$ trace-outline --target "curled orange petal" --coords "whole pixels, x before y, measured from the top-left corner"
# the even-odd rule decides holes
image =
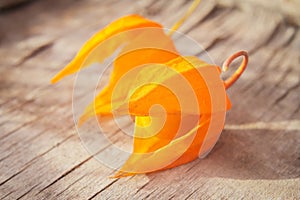
[[[122,98],[127,96],[132,83],[135,77],[131,77],[126,80],[122,82],[122,89],[115,93],[116,95],[112,96],[114,90],[116,86],[116,84],[120,82],[120,78],[127,74],[131,70],[138,67],[151,63],[164,63],[177,57],[178,57],[178,53],[175,47],[171,38],[164,33],[163,29],[153,28],[144,28],[128,31],[124,34],[130,33],[128,34],[136,35],[137,37],[133,39],[123,47],[121,51],[115,60],[113,64],[113,68],[108,85],[100,92],[94,100],[85,110],[81,118],[80,119],[79,123],[83,122],[90,117],[95,115],[108,116],[112,114],[111,112],[112,108],[112,102],[120,101]],[[156,38],[153,40],[149,40],[149,38]]]
[[[75,58],[63,69],[56,75],[52,78],[51,82],[55,83],[61,79],[65,76],[77,72],[80,68],[85,67],[90,64],[94,62],[101,62],[110,55],[122,44],[127,41],[130,41],[134,36],[127,35],[125,34],[120,37],[116,38],[115,40],[111,40],[104,45],[101,50],[101,53],[97,54],[98,55],[89,61],[91,62],[85,62],[85,60],[94,48],[98,45],[105,41],[109,38],[121,32],[137,28],[152,27],[163,28],[160,24],[146,19],[138,15],[130,15],[121,18],[113,22],[90,38],[83,46],[77,54]]]
[[[117,20],[113,22],[105,28],[97,33],[91,38],[84,45],[73,60],[51,80],[53,84],[65,76],[76,72],[82,68],[90,65],[95,62],[101,62],[119,48],[121,48],[121,50],[113,64],[113,70],[108,85],[100,92],[92,103],[87,107],[79,120],[80,125],[90,117],[96,115],[107,116],[111,116],[111,110],[112,92],[119,79],[127,72],[133,68],[144,64],[153,63],[164,63],[178,56],[178,53],[170,37],[166,35],[161,25],[137,15],[130,15]],[[129,88],[129,82],[124,85],[124,92],[118,95],[127,95],[125,87]],[[149,38],[153,38],[153,40],[149,40]]]

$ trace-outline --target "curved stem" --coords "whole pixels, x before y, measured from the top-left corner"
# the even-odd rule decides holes
[[[248,63],[248,53],[245,51],[240,51],[235,53],[225,60],[225,61],[222,66],[222,69],[224,72],[227,71],[227,70],[232,62],[232,61],[241,56],[243,56],[243,60],[241,64],[231,77],[230,77],[224,81],[225,89],[228,89],[232,84],[236,82],[238,78],[239,78],[246,68]]]
[[[186,20],[195,10],[198,6],[200,4],[201,0],[194,0],[194,1],[188,10],[182,18],[180,19],[173,25],[168,34],[170,36],[183,24]]]

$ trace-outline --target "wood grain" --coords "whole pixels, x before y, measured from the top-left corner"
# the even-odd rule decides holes
[[[86,134],[79,137],[75,128],[72,113],[72,104],[74,76],[67,77],[64,81],[56,85],[49,85],[50,78],[69,61],[81,46],[91,35],[114,19],[132,13],[137,13],[158,21],[168,28],[185,12],[192,1],[177,0],[170,2],[159,0],[129,1],[109,1],[45,0],[41,1],[31,1],[25,5],[0,12],[0,163],[0,199],[7,199],[300,199],[300,61],[299,2],[295,0],[288,1],[226,0],[203,1],[197,10],[179,30],[196,40],[209,54],[215,63],[219,65],[230,55],[241,48],[251,53],[249,67],[239,81],[228,91],[233,107],[227,114],[226,125],[219,142],[209,156],[170,170],[120,179],[107,178],[115,171],[96,159],[105,158],[115,145],[127,151],[131,149],[131,138],[124,134],[111,122],[106,122],[104,128],[110,144],[100,138],[92,123],[85,125]],[[76,105],[83,106],[92,96],[83,91],[92,91],[92,84],[81,82],[74,94]],[[179,48],[186,48],[193,54],[201,57],[205,54],[203,50],[195,49],[184,45]],[[93,81],[97,81],[97,69],[85,72]],[[119,163],[118,158],[122,156],[117,153],[109,162]],[[131,128],[126,120],[122,126]],[[109,77],[107,72],[104,76],[104,82]],[[177,42],[182,38],[174,36]],[[85,145],[91,148],[88,152]]]

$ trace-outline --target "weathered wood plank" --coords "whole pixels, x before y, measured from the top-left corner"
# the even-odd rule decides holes
[[[129,13],[139,13],[156,20],[169,27],[182,15],[191,2],[180,0],[169,3],[162,1],[78,1],[73,0],[61,1],[35,1],[18,9],[0,13],[0,44],[1,64],[0,73],[0,199],[105,199],[109,198],[142,199],[148,198],[153,199],[200,199],[242,199],[296,199],[300,198],[300,150],[299,146],[300,108],[299,96],[300,88],[299,54],[300,46],[299,15],[296,1],[289,2],[248,0],[243,2],[231,0],[204,1],[194,14],[180,30],[196,40],[206,49],[216,64],[220,65],[227,56],[240,49],[244,49],[250,52],[249,68],[233,88],[228,91],[234,108],[228,113],[227,123],[219,142],[208,157],[170,170],[116,180],[107,177],[115,172],[92,157],[105,156],[112,146],[99,139],[92,126],[87,131],[88,135],[79,138],[74,129],[71,108],[72,92],[74,77],[69,77],[62,83],[49,87],[49,81],[52,75],[68,62],[88,37],[114,19]],[[122,133],[110,122],[104,126],[112,143],[125,150],[130,151],[131,139]],[[89,83],[82,83],[74,95],[78,104],[84,104],[88,98],[84,92],[91,90]],[[83,139],[93,147],[92,153],[87,151],[81,144]],[[97,70],[90,70],[91,77],[97,78]],[[189,51],[199,56],[204,53],[193,49]],[[119,155],[115,155],[110,162],[118,162]]]

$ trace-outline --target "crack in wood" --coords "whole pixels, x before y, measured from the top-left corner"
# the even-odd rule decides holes
[[[214,20],[214,18],[222,19],[224,20],[228,15],[232,10],[233,12],[233,8],[225,8],[217,5],[213,5],[215,6],[205,15],[198,21],[194,24],[189,27],[189,28],[185,30],[185,34],[187,34],[194,30],[202,24],[209,20],[210,21]]]
[[[162,13],[162,11],[170,4],[166,1],[155,1],[155,0],[149,4],[146,8],[145,11],[145,15],[152,16],[158,15],[158,14]]]
[[[279,49],[274,49],[276,50],[272,51],[270,56],[265,61],[262,65],[261,63],[260,71],[256,71],[256,73],[260,74],[255,78],[258,80],[263,80],[268,74],[269,73],[265,73],[266,68],[271,67],[272,67],[272,65],[270,64],[272,60],[280,51]],[[242,89],[242,91],[246,92],[250,90],[257,85],[251,82],[247,83],[249,84],[245,84],[245,85]],[[277,65],[275,66],[279,66],[284,60],[285,59],[280,59],[280,62],[276,63]],[[282,58],[284,58],[286,54],[284,53],[280,55],[278,55]],[[262,86],[261,88],[265,87],[266,86]],[[271,70],[273,68],[269,69]],[[251,53],[250,56],[251,58]],[[258,90],[260,91],[262,90]],[[259,93],[261,92],[257,92]]]
[[[42,45],[37,47],[34,49],[28,54],[19,60],[20,61],[16,63],[15,66],[19,66],[26,62],[27,60],[32,59],[32,58],[37,56],[41,53],[47,50],[52,47],[54,43],[52,42],[54,41],[49,41],[51,42],[48,42]]]
[[[38,118],[37,116],[35,119],[29,121],[18,126],[14,129],[9,131],[8,132],[3,134],[0,138],[0,141],[7,137],[11,134],[17,131],[26,126],[34,123]]]
[[[280,87],[280,85],[288,76],[292,71],[292,68],[290,67],[288,68],[286,69],[288,70],[285,70],[278,81],[273,85],[272,86],[272,87],[267,89],[269,89],[269,93],[268,91],[267,93],[269,96],[275,88],[276,89],[279,85]],[[256,95],[257,96],[259,93]]]
[[[293,112],[291,116],[292,117],[293,117],[297,114],[299,113],[300,109],[300,103],[299,103],[295,110]]]
[[[93,158],[98,154],[104,151],[107,147],[112,146],[112,144],[108,144],[110,145],[104,146],[102,148],[92,155],[88,157],[84,160],[71,168],[71,169],[64,173],[59,177],[46,186],[37,193],[38,194],[42,193],[44,191],[65,177],[70,174],[84,164]],[[87,175],[88,174],[84,174],[81,178],[76,180],[73,184],[74,184]],[[58,194],[55,196],[58,196],[72,186],[70,185],[69,187],[62,191]],[[117,130],[111,134],[115,137],[115,134],[119,132],[121,130]],[[124,126],[126,127],[130,125],[132,124],[130,123]]]
[[[298,82],[289,88],[287,88],[283,94],[277,98],[275,100],[271,105],[271,107],[275,106],[275,105],[280,103],[287,95],[288,97],[288,93],[289,95],[293,90],[297,89],[300,85],[300,81],[298,81]]]
[[[167,199],[169,200],[174,199],[175,195],[174,193],[173,195],[172,195]]]
[[[49,187],[51,186],[60,180],[65,177],[69,174],[77,169],[85,163],[93,158],[93,156],[90,156],[84,160],[71,168],[71,169],[67,171],[61,175],[56,179],[50,183],[40,190],[37,194],[40,194],[41,193]]]
[[[69,174],[77,169],[84,164],[90,160],[96,155],[100,153],[106,149],[107,147],[111,146],[111,144],[106,146],[105,146],[92,155],[88,157],[84,160],[71,168],[71,169],[64,173],[59,177],[49,184],[39,191],[38,194],[42,193],[45,190],[60,180],[65,177]],[[86,175],[88,174],[86,174],[82,176],[82,178]]]
[[[282,47],[285,48],[283,47],[288,47],[294,40],[296,37],[299,30],[299,27],[293,27],[293,31],[294,29],[293,33],[288,40],[284,43]]]
[[[114,180],[99,191],[95,193],[95,194],[88,198],[88,200],[91,200],[98,196],[100,193],[107,189],[112,185],[118,181],[120,179],[115,179],[117,180]]]
[[[194,55],[197,57],[201,57],[200,56],[207,51],[209,51],[217,46],[218,46],[224,42],[229,38],[227,34],[227,36],[223,35],[222,37],[217,37],[209,43],[207,47],[205,47],[205,49]]]
[[[15,1],[11,0],[9,1],[5,1],[1,2],[0,7],[0,14],[7,14],[7,13],[16,11],[21,9],[25,7],[25,6],[29,6],[30,4],[34,2],[34,0],[21,0]]]
[[[0,114],[4,114],[2,115],[7,114],[8,114],[12,112],[17,110],[18,109],[22,108],[24,106],[29,104],[30,103],[34,102],[34,99],[29,99],[31,100],[25,100],[24,102],[20,103],[13,107],[9,107],[11,108],[6,111]]]
[[[10,152],[9,154],[1,158],[0,159],[0,164],[2,162],[13,154],[13,152]]]
[[[249,50],[249,54],[253,54],[255,52],[271,43],[274,38],[275,38],[278,33],[279,35],[279,30],[281,27],[281,23],[279,22],[277,22],[276,26],[271,31],[269,35],[265,41],[264,41],[260,44]]]
[[[158,188],[156,188],[144,197],[142,198],[144,199],[148,199],[154,192],[158,190]]]
[[[27,138],[26,140],[18,141],[15,142],[6,147],[7,148],[3,150],[5,151],[8,151],[13,147],[21,142],[24,144],[33,140],[45,134],[47,134],[47,131],[52,129],[49,127],[46,128],[41,130],[35,135],[35,136]],[[9,156],[5,156],[2,158],[0,158],[0,162],[1,162],[6,159],[10,157]],[[14,153],[17,153],[16,149],[14,148],[9,155],[14,155]],[[44,118],[42,117],[38,119],[35,121],[37,122],[41,120],[44,120]],[[70,126],[68,126],[67,129],[63,129],[66,130],[70,129],[74,126],[72,125]],[[30,124],[32,125],[26,128],[34,128],[34,124]],[[11,134],[16,134],[19,132],[17,131],[13,133]],[[24,146],[21,147],[25,148]],[[24,126],[23,128],[25,128]]]
[[[11,101],[11,99],[8,99],[4,101],[0,104],[0,107],[3,107]]]
[[[30,189],[20,196],[15,199],[18,200],[19,200],[23,198],[24,197],[39,185],[37,184],[32,187]]]
[[[194,194],[198,191],[200,187],[199,187],[192,192],[186,197],[185,196],[184,200],[187,200],[191,198],[193,194]]]
[[[1,200],[5,199],[7,197],[13,193],[14,192],[16,191],[12,191],[8,193],[4,196],[0,198],[2,199]]]
[[[154,180],[155,178],[154,176],[154,178],[150,180],[146,183],[140,187],[138,189],[135,193],[134,195],[138,194],[139,192],[143,190],[146,186],[150,184],[150,182]]]
[[[38,160],[38,159],[59,146],[65,142],[69,139],[75,136],[73,135],[71,135],[69,136],[60,142],[53,146],[51,148],[35,157],[29,161],[25,163],[21,170],[20,170],[8,178],[1,182],[0,181],[0,186],[4,185],[6,183],[12,179],[13,178],[20,174],[28,168],[34,163]]]
[[[83,175],[78,178],[73,182],[70,184],[64,189],[55,195],[55,198],[59,198],[58,197],[69,189],[75,184],[81,180],[88,175],[87,173]]]
[[[198,160],[196,160],[192,162],[195,162],[195,164],[188,168],[185,172],[187,173],[197,166],[198,166],[199,162],[198,164]],[[198,159],[200,159],[199,157]]]
[[[12,148],[19,144],[21,142],[23,142],[25,144],[33,140],[34,140],[39,137],[43,135],[43,134],[47,134],[47,131],[51,130],[51,128],[45,128],[47,129],[43,129],[37,133],[34,137],[28,138],[26,139],[28,140],[22,141],[17,141],[9,145],[5,150],[5,151],[9,151],[13,152],[9,155],[14,155],[12,154],[16,152],[16,151],[15,147],[12,151]],[[1,159],[0,161],[1,163]]]
[[[29,125],[35,124],[38,120],[45,118],[49,115],[50,115],[56,112],[56,110],[53,110],[43,113],[35,118],[34,119],[22,124],[14,129],[9,131],[0,137],[0,141],[4,139],[10,135]],[[59,105],[62,107],[69,104],[69,102],[66,102]],[[81,98],[84,97],[85,93],[81,93],[77,98]],[[31,103],[31,100],[24,102],[23,106],[28,104]],[[48,85],[44,87],[41,87],[41,90],[45,88],[46,88],[50,87]],[[4,121],[0,123],[0,126],[4,124],[5,124],[6,121]],[[13,112],[12,110],[11,112]]]
[[[35,117],[34,119],[22,124],[18,126],[14,129],[9,131],[0,137],[0,141],[4,139],[10,135],[18,131],[23,128],[29,126],[27,125],[32,125],[37,121],[43,118],[45,118],[49,115],[55,112],[55,110],[51,110],[41,114],[41,115]]]

